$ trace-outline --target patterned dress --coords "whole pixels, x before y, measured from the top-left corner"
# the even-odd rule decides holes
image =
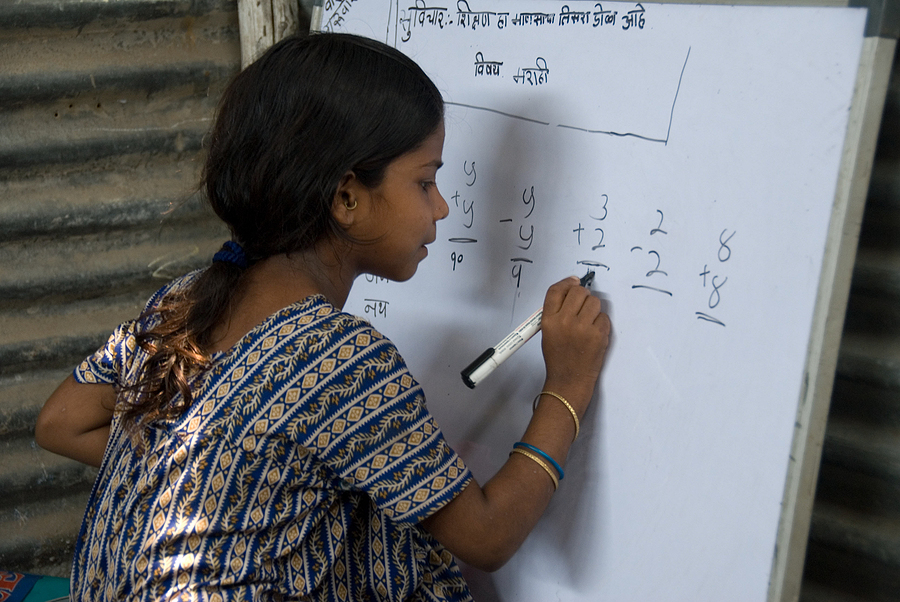
[[[472,478],[466,466],[448,445],[424,404],[424,395],[392,343],[363,320],[340,311],[320,296],[313,296],[273,314],[228,351],[214,355],[211,369],[194,383],[195,401],[181,418],[155,423],[145,431],[145,451],[139,454],[124,432],[118,414],[113,420],[110,438],[77,541],[72,580],[72,601],[268,600],[471,600],[468,588],[452,555],[417,524],[460,493]],[[148,326],[147,319],[122,324],[102,347],[74,371],[79,383],[132,384],[147,356],[135,343],[135,332]],[[190,274],[161,289],[147,304],[153,307],[167,292],[184,286],[193,278]]]

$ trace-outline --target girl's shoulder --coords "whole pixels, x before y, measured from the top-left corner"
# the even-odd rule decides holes
[[[176,278],[170,281],[157,290],[149,299],[145,305],[144,309],[144,313],[150,312],[157,308],[165,298],[171,295],[180,294],[186,291],[190,286],[202,273],[204,269],[197,269]]]
[[[270,333],[277,331],[285,334],[302,333],[306,336],[311,332],[338,336],[344,338],[352,337],[358,346],[365,347],[375,343],[393,345],[388,338],[379,331],[366,319],[345,311],[333,305],[323,295],[312,295],[277,312],[266,321],[264,330]]]

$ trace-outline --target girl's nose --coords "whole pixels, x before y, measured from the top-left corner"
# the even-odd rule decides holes
[[[438,189],[437,193],[438,201],[435,214],[437,216],[435,221],[439,221],[445,218],[449,215],[449,207],[446,201]]]

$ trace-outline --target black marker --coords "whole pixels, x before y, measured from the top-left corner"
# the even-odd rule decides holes
[[[473,362],[461,372],[462,379],[469,388],[473,388],[491,373],[522,346],[541,329],[542,309],[539,309],[499,343],[495,346],[486,350]],[[595,274],[593,271],[588,271],[586,275],[580,279],[580,286],[589,286]]]

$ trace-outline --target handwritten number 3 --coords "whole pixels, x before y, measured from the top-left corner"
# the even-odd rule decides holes
[[[604,194],[600,196],[603,200],[603,204],[602,207],[603,213],[602,217],[596,217],[592,215],[590,217],[596,220],[601,221],[605,220],[608,215],[608,211],[607,207],[608,201],[608,195]]]

